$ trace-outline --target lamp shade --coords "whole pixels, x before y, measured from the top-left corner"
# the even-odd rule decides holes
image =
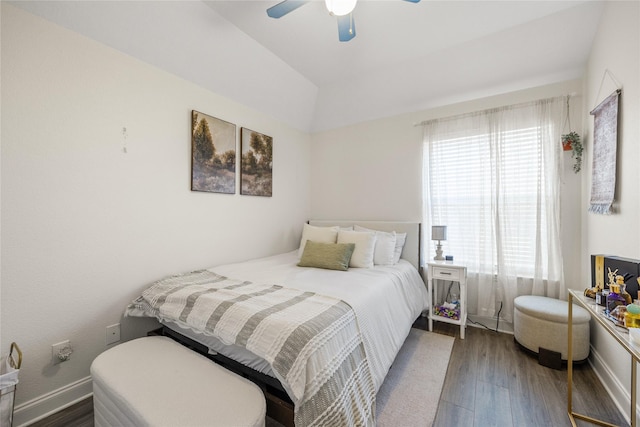
[[[436,240],[440,241],[442,240],[446,240],[447,228],[447,226],[444,226],[438,225],[436,226],[432,226],[432,240]]]

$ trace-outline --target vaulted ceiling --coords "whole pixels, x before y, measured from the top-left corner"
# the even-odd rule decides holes
[[[400,0],[359,0],[353,15],[356,25],[356,38],[346,43],[339,42],[336,18],[328,14],[323,1],[312,1],[279,19],[268,18],[265,10],[279,1],[19,1],[12,4],[202,86],[207,89],[260,111],[301,130],[313,132],[466,100],[582,77],[603,7],[598,1],[485,1],[423,0],[416,4]]]

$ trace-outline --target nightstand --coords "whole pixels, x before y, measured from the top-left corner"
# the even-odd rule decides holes
[[[433,321],[440,321],[453,324],[460,325],[460,337],[464,340],[467,316],[467,270],[464,265],[456,264],[452,261],[428,261],[427,280],[427,286],[429,297],[429,310],[428,321],[429,331],[433,330]],[[458,282],[460,291],[459,300],[459,314],[458,318],[449,317],[445,314],[438,314],[435,305],[443,303],[438,297],[438,292],[437,279],[445,282],[443,301],[446,296],[447,283]]]

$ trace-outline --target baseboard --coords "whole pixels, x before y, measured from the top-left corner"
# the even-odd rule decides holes
[[[92,378],[88,376],[51,392],[19,405],[15,407],[13,423],[13,427],[25,427],[74,404],[91,396],[92,394]]]
[[[631,398],[626,386],[620,382],[613,372],[594,348],[595,347],[591,346],[589,359],[589,363],[598,378],[618,409],[624,417],[627,423],[630,423],[630,417],[629,410],[631,402]],[[636,409],[636,418],[640,420],[640,416]]]

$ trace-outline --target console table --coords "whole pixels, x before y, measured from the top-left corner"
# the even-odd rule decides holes
[[[568,404],[567,408],[569,417],[572,425],[576,427],[576,419],[583,420],[598,425],[615,427],[615,425],[574,412],[572,408],[572,367],[573,363],[572,350],[572,321],[573,311],[572,306],[574,302],[585,308],[590,313],[591,317],[603,327],[620,345],[625,350],[630,354],[631,358],[631,414],[630,412],[631,427],[636,427],[636,364],[640,359],[640,345],[636,345],[631,341],[628,333],[624,328],[616,326],[604,316],[604,312],[605,308],[597,305],[593,299],[584,296],[582,292],[574,290],[568,290],[568,341],[567,364],[568,385],[567,389],[568,397]]]

